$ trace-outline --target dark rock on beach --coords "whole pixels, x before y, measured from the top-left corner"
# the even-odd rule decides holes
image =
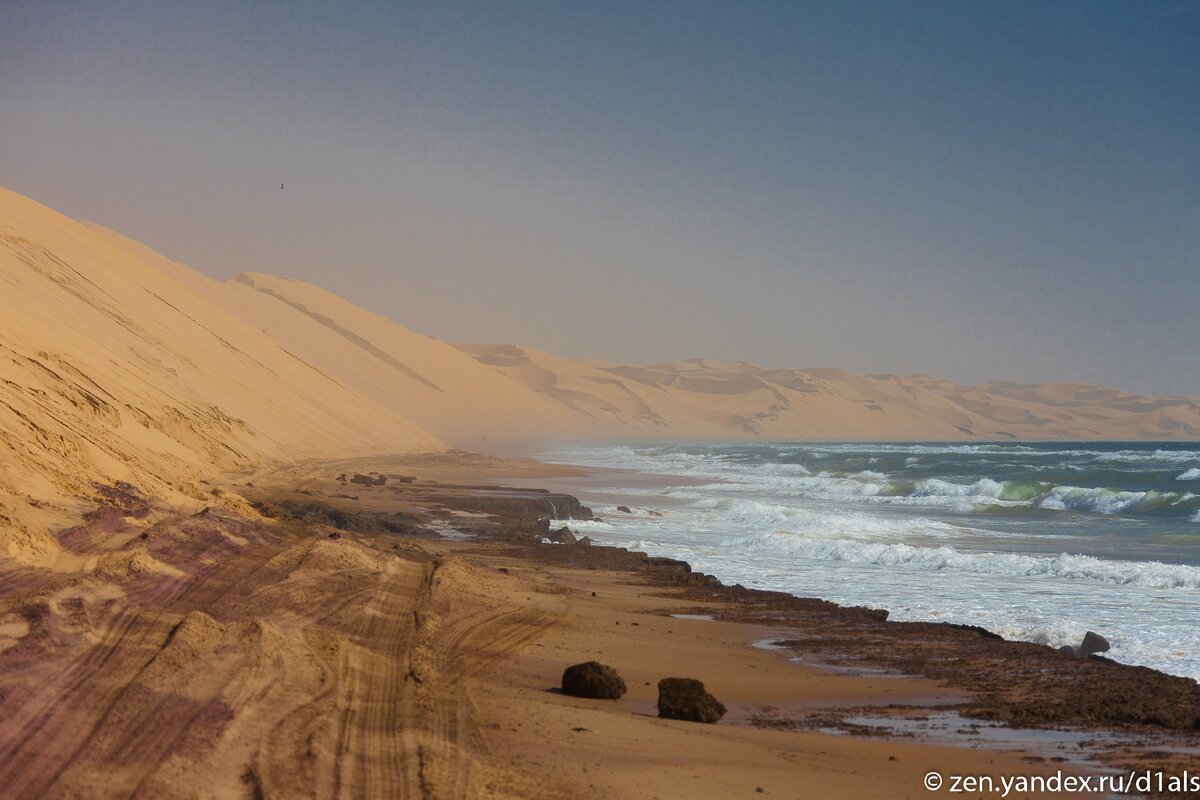
[[[665,678],[659,681],[658,715],[663,718],[708,723],[716,723],[726,712],[726,708],[707,691],[701,681],[688,678]]]
[[[550,532],[549,520],[544,518],[524,517],[519,516],[506,519],[500,525],[501,537],[513,541],[539,541],[543,538],[549,538]]]
[[[1084,656],[1088,656],[1098,653],[1107,652],[1110,648],[1109,642],[1102,636],[1091,631],[1087,631],[1078,650],[1079,655]]]
[[[595,661],[590,661],[568,667],[563,673],[561,689],[564,694],[579,697],[595,699],[619,699],[626,691],[626,683],[613,668]]]
[[[557,530],[551,531],[548,537],[550,541],[562,544],[573,545],[577,543],[577,539],[571,530],[566,525]]]
[[[714,576],[693,570],[688,562],[665,557],[646,557],[645,562],[646,567],[657,572],[659,576],[667,582],[685,586],[695,586],[718,587],[722,586],[721,581]]]
[[[1111,645],[1104,637],[1092,631],[1087,631],[1080,646],[1064,645],[1056,649],[1060,652],[1080,657],[1094,656],[1109,650]]]
[[[628,506],[622,505],[617,506],[617,511],[629,514],[633,513],[631,509]]]

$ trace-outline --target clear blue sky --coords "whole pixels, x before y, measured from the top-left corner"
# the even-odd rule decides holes
[[[108,225],[218,278],[253,269],[314,281],[418,330],[453,341],[515,341],[570,355],[647,362],[698,355],[778,366],[834,366],[868,372],[928,372],[963,381],[1089,379],[1141,391],[1200,393],[1200,2],[980,3],[328,3],[31,2],[7,0],[0,29],[0,183],[69,214]]]

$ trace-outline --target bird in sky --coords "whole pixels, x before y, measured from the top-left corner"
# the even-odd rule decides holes
[[[284,183],[281,183],[280,189],[282,190],[284,187]]]

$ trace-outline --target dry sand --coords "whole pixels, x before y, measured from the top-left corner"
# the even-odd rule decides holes
[[[781,721],[894,706],[935,712],[970,695],[949,682],[871,673],[856,675],[792,662],[754,642],[810,635],[802,626],[674,618],[668,614],[704,610],[723,616],[772,608],[769,599],[730,602],[701,587],[672,587],[645,570],[629,569],[625,551],[535,544],[523,531],[530,512],[563,496],[494,486],[505,473],[561,472],[532,462],[475,456],[438,455],[318,462],[240,476],[219,491],[243,490],[268,515],[296,501],[351,514],[352,528],[401,510],[418,533],[448,523],[502,538],[459,541],[340,530],[314,523],[211,508],[184,515],[142,500],[133,490],[110,489],[107,508],[63,536],[63,546],[89,566],[70,573],[0,561],[0,780],[11,798],[429,797],[433,798],[926,797],[921,779],[928,770],[998,775],[1094,773],[1096,764],[1048,761],[1035,749],[980,750],[908,740],[823,733]],[[655,714],[655,683],[665,676],[698,677],[730,710],[718,725],[661,720]],[[555,692],[564,666],[593,658],[617,667],[630,689],[619,701],[580,700]],[[369,486],[338,481],[346,473],[387,479]]]

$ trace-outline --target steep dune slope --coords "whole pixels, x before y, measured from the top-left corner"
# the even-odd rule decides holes
[[[99,226],[88,226],[186,285],[190,291],[272,339],[288,352],[342,385],[435,433],[453,446],[472,447],[487,441],[494,445],[550,437],[596,435],[586,421],[538,393],[509,380],[450,345],[361,308],[324,289],[295,280],[248,272],[226,282],[217,282],[134,241]]]
[[[341,453],[443,449],[442,441],[390,409],[366,399],[285,350],[280,344],[208,300],[195,288],[218,284],[179,265],[163,270],[140,246],[132,247],[8,191],[0,190],[0,532],[0,548],[27,558],[52,554],[53,546],[35,531],[73,518],[78,501],[96,497],[95,484],[128,481],[159,497],[199,496],[196,478],[269,460]]]
[[[298,281],[252,273],[240,275],[230,283],[219,302],[302,358],[360,394],[425,427],[452,444],[467,447],[492,446],[565,437],[592,437],[606,433],[588,420],[521,382],[515,382],[450,345],[408,329],[388,319],[365,310],[324,289]]]

